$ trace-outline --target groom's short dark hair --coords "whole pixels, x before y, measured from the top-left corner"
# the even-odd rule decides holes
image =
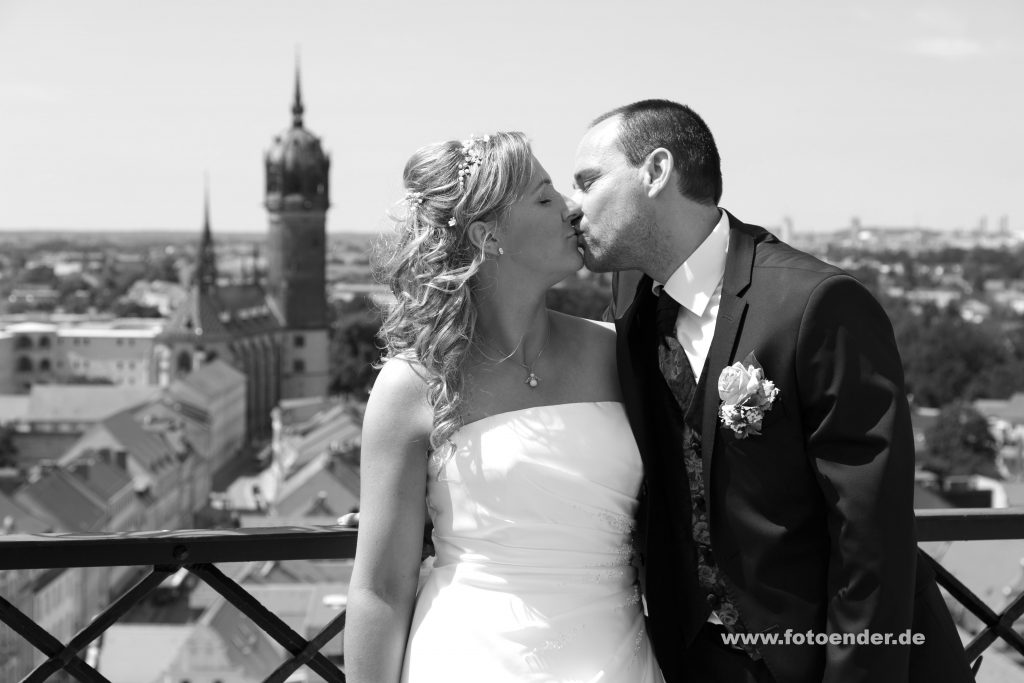
[[[604,114],[593,121],[591,127],[609,118],[620,116],[619,143],[628,161],[634,166],[639,166],[653,150],[662,147],[670,151],[674,158],[674,166],[679,175],[679,189],[682,194],[693,201],[718,204],[722,194],[722,181],[720,157],[710,129],[697,113],[685,105],[666,100],[651,99],[640,101],[617,108]]]

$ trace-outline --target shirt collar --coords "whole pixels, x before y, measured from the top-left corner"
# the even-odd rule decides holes
[[[724,275],[729,242],[729,221],[727,213],[722,210],[720,220],[713,230],[683,264],[671,275],[665,284],[654,282],[653,291],[657,295],[663,287],[675,301],[698,316],[702,316]]]

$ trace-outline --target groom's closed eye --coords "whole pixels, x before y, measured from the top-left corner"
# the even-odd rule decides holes
[[[586,192],[598,175],[595,171],[589,170],[584,170],[575,174],[572,186],[575,189]]]

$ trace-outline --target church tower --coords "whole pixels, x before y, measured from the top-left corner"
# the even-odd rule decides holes
[[[203,229],[197,257],[197,264],[192,275],[192,285],[197,286],[202,293],[209,293],[217,287],[217,274],[216,257],[210,222],[209,201],[209,189],[207,181],[204,187],[204,208]]]
[[[328,324],[326,290],[326,214],[330,205],[328,188],[330,160],[323,150],[319,139],[305,128],[299,69],[296,64],[294,101],[292,108],[292,125],[275,138],[265,157],[266,185],[265,205],[269,215],[266,286],[268,294],[284,326],[281,365],[281,398],[291,398],[326,395],[328,386]]]

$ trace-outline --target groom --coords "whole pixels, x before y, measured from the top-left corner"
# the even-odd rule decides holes
[[[778,241],[773,235],[718,208],[722,186],[719,156],[709,128],[690,108],[671,102],[652,99],[622,107],[596,119],[580,143],[575,163],[575,195],[583,214],[579,228],[587,267],[595,271],[638,270],[640,279],[620,273],[613,309],[618,333],[618,363],[627,409],[644,461],[646,483],[640,525],[644,532],[648,625],[659,662],[669,682],[873,683],[919,681],[957,683],[973,680],[957,634],[925,561],[917,559],[912,502],[914,449],[901,365],[890,323],[880,306],[854,278]],[[886,638],[914,637],[924,644],[877,644]],[[758,638],[730,645],[725,640],[740,635]]]

